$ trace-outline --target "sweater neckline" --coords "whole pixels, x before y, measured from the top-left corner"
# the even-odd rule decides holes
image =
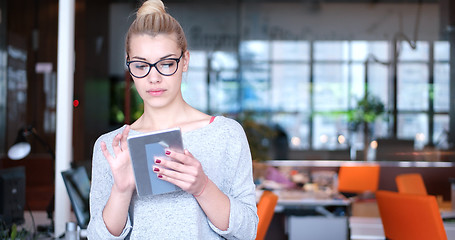
[[[190,134],[197,133],[201,131],[203,131],[210,128],[216,123],[217,123],[222,116],[214,116],[213,121],[212,121],[208,124],[202,127],[191,130],[187,132],[182,132],[182,136],[185,135]],[[148,132],[143,132],[131,129],[130,128],[130,133],[139,134],[143,134]],[[125,125],[122,127],[126,127],[126,123]]]

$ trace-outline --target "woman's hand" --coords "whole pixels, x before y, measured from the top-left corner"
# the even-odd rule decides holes
[[[176,161],[167,160],[159,158],[155,160],[156,165],[154,169],[158,176],[160,178],[176,185],[185,191],[193,195],[196,199],[208,218],[215,226],[224,231],[229,228],[230,204],[230,200],[207,176],[204,172],[201,164],[189,151],[185,150],[183,154],[168,150],[165,154]]]
[[[160,158],[155,159],[156,166],[154,168],[155,173],[156,171],[158,177],[164,180],[174,184],[179,187],[183,190],[195,196],[199,196],[203,193],[206,186],[209,180],[207,176],[203,171],[201,163],[186,149],[183,154],[170,150],[166,150],[166,155],[176,161],[167,160]]]
[[[112,146],[114,152],[113,156],[108,150],[105,142],[101,142],[101,149],[109,164],[113,175],[114,181],[113,190],[116,190],[121,193],[130,192],[132,193],[135,189],[135,181],[131,163],[127,141],[128,134],[130,129],[130,125],[127,125],[121,134],[119,134],[113,139]]]

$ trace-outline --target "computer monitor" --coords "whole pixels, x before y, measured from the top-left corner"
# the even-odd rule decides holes
[[[18,167],[8,168],[4,169],[0,169],[0,224],[9,228],[14,224],[19,225],[24,223],[25,189],[26,180],[25,173],[25,167],[20,166]]]
[[[389,138],[377,139],[376,160],[379,161],[392,161],[411,160],[415,160],[414,149],[414,140],[409,140]]]
[[[85,167],[81,166],[79,167],[70,169],[61,173],[66,187],[77,222],[81,229],[86,229],[90,218],[89,205],[90,181],[86,171]]]

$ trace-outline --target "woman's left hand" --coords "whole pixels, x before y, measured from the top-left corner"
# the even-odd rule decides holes
[[[210,221],[218,228],[225,231],[229,228],[230,202],[228,196],[218,189],[216,185],[210,180],[204,172],[201,164],[189,151],[185,150],[184,153],[179,153],[172,151],[166,151],[166,155],[174,160],[168,160],[159,158],[154,160],[156,164],[154,170],[157,174],[159,178],[174,184],[194,196]]]
[[[170,150],[166,150],[166,155],[171,158],[175,160],[175,161],[166,160],[162,158],[156,158],[154,170],[159,178],[174,184],[179,187],[183,190],[198,197],[202,193],[208,181],[208,178],[204,172],[201,163],[186,149],[183,154]]]

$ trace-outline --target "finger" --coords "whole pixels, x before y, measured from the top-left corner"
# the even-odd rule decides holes
[[[180,162],[176,161],[166,160],[161,159],[163,158],[157,158],[155,161],[156,164],[161,166],[161,168],[164,168],[169,169],[173,171],[182,173],[186,174],[195,175],[197,174],[197,167],[189,165],[186,165]]]
[[[127,138],[129,133],[130,127],[131,126],[127,125],[126,126],[123,131],[122,134],[120,142],[121,146],[121,150],[123,151],[127,149],[128,149]]]
[[[178,178],[175,178],[158,172],[157,177],[160,179],[171,183],[177,186],[182,189],[182,190],[187,191],[189,190],[192,184],[186,181],[182,180]]]
[[[186,148],[184,151],[184,154],[190,157],[194,158],[194,157]]]
[[[104,156],[108,161],[109,163],[111,160],[110,161],[111,157],[111,156],[108,150],[105,142],[101,142],[100,144],[102,152]]]
[[[194,183],[196,179],[197,178],[193,175],[188,174],[179,172],[169,169],[158,166],[155,166],[154,168],[154,172],[158,174],[156,175],[162,175],[178,180],[190,183]]]
[[[179,153],[170,149],[166,150],[166,155],[175,160],[185,165],[195,165],[195,163],[199,163],[200,162],[196,159],[194,157],[188,150],[185,150],[184,153]]]
[[[191,194],[199,194],[202,192],[209,180],[207,176],[204,177],[204,181],[199,181],[199,183],[196,183],[196,178],[194,177],[189,179],[195,179],[191,181],[189,181],[184,177],[189,177],[181,174],[174,175],[176,176],[182,176],[179,178],[180,177],[175,177],[171,170],[171,172],[165,171],[165,173],[157,173],[158,178],[174,184],[175,185],[179,187],[183,190]]]
[[[121,153],[121,149],[119,145],[120,143],[121,135],[120,133],[116,135],[113,140],[112,145],[113,150],[115,155],[117,156]]]

